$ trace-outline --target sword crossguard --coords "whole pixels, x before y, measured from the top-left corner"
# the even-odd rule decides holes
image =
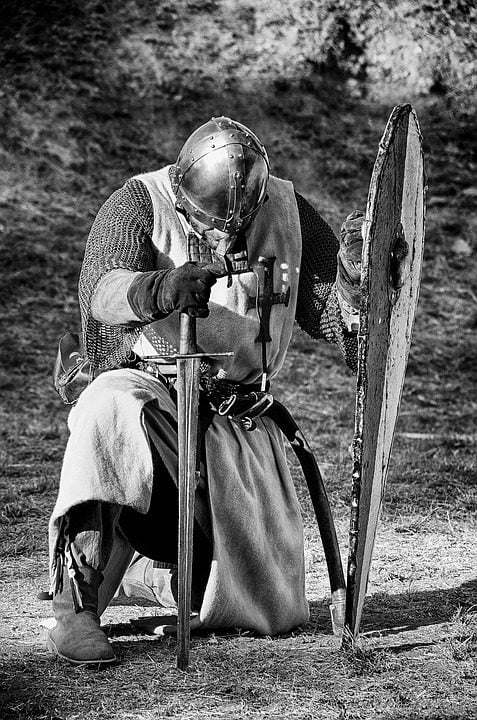
[[[198,352],[196,353],[189,353],[185,354],[179,353],[174,355],[168,356],[168,359],[175,359],[173,360],[192,358],[201,358],[205,359],[209,358],[226,357],[230,357],[234,355],[234,352],[224,352],[216,353]],[[149,359],[148,357],[143,359]]]

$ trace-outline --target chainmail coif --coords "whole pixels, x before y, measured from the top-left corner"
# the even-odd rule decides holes
[[[99,371],[127,364],[133,346],[140,334],[143,323],[114,326],[104,325],[93,318],[90,310],[91,300],[98,283],[105,273],[118,267],[136,271],[147,271],[157,268],[156,253],[151,241],[154,221],[152,203],[146,186],[140,180],[129,180],[107,200],[98,213],[88,237],[79,283],[79,299],[86,352],[94,370]],[[311,205],[300,195],[296,194],[303,245],[296,318],[301,328],[313,338],[321,338],[338,345],[348,366],[355,372],[357,364],[357,337],[348,332],[343,322],[336,293],[335,282],[339,244],[332,230]]]

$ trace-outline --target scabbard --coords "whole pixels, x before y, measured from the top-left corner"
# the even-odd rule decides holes
[[[290,443],[300,463],[310,495],[321,538],[328,570],[331,591],[333,631],[337,634],[341,631],[344,619],[344,606],[346,590],[346,584],[336,532],[329,502],[321,473],[317,462],[310,448],[299,427],[289,411],[279,401],[275,400],[265,414],[275,422]]]

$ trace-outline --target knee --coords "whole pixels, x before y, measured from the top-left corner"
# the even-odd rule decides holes
[[[78,423],[80,418],[88,418],[88,423],[108,423],[112,420],[117,421],[121,415],[126,411],[130,413],[134,402],[134,394],[128,386],[127,377],[119,378],[118,374],[123,372],[114,370],[102,373],[84,390],[70,416],[70,424]]]

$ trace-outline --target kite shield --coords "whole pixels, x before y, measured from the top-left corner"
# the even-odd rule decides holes
[[[356,637],[359,631],[379,516],[381,507],[411,341],[411,335],[418,298],[424,242],[425,182],[421,133],[414,110],[408,104],[396,106],[393,110],[380,143],[371,180],[363,232],[362,274],[355,429],[353,445],[353,476],[345,626],[348,631],[343,638]],[[407,243],[408,252],[403,260],[403,240]]]

